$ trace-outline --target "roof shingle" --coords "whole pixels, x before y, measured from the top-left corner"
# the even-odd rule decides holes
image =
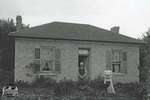
[[[146,42],[136,39],[120,34],[111,32],[111,31],[99,28],[91,25],[83,24],[68,23],[62,22],[53,22],[51,23],[50,23],[34,27],[27,29],[22,30],[10,33],[9,35],[11,36],[18,37],[35,38],[43,38],[48,39],[46,38],[54,39],[73,40],[88,41],[105,42],[116,42],[125,43],[142,44]]]

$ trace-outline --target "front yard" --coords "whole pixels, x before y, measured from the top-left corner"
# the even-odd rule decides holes
[[[89,96],[39,96],[35,95],[37,96],[33,95],[28,96],[24,95],[19,96],[14,98],[11,98],[1,97],[1,100],[10,100],[8,99],[13,100],[11,99],[16,100],[140,100],[142,99],[138,99],[134,97],[121,96],[123,97],[119,96],[109,96],[105,97],[97,96],[99,97]]]
[[[103,86],[103,81],[100,79],[96,79],[92,81],[87,81],[86,84],[87,87],[83,90],[79,89],[78,84],[80,83],[78,82],[69,80],[65,80],[58,82],[51,80],[39,79],[34,82],[30,84],[29,83],[21,82],[17,82],[16,85],[18,86],[19,90],[19,96],[14,98],[16,99],[14,100],[142,100],[143,89],[139,83],[131,83],[123,84],[119,83],[115,85],[114,85],[116,93],[115,95],[106,94],[104,91]],[[0,99],[3,100],[3,99],[4,98]]]

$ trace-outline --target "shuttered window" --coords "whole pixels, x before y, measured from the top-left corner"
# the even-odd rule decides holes
[[[40,48],[35,48],[35,59],[40,59]]]
[[[40,72],[40,48],[35,48],[34,52],[34,56],[33,65],[32,65],[34,68],[34,73],[36,73]]]
[[[56,48],[58,49],[55,49],[55,70],[59,72],[61,71],[61,53],[60,49]]]
[[[55,51],[54,53],[55,48],[54,47],[50,47],[45,46],[41,47],[41,60],[40,58],[41,64],[41,71],[54,71],[54,66],[55,68],[54,63],[54,57]]]
[[[40,72],[40,60],[34,60],[34,64],[33,62],[34,66],[33,64],[34,68],[34,73],[36,73]]]
[[[127,73],[127,52],[122,52],[122,57],[121,70],[122,73]]]
[[[121,50],[112,50],[112,72],[120,73],[121,71]]]
[[[33,60],[36,67],[35,70],[35,72],[43,71],[42,72],[46,71],[55,72],[60,72],[61,70],[61,50],[59,48],[51,47],[46,46],[45,48],[45,46],[40,48],[35,48],[34,53],[34,60]]]
[[[106,68],[107,70],[111,70],[111,63],[112,65],[111,60],[111,50],[107,50],[105,54],[106,61],[105,59],[106,63]]]
[[[114,50],[107,50],[105,55],[106,57],[106,69],[108,70],[112,70],[112,72],[119,73],[127,73],[127,52],[125,52],[121,50],[116,49]]]

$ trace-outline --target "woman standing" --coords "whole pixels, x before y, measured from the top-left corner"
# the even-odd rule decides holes
[[[80,62],[79,65],[78,73],[79,85],[80,90],[81,89],[85,89],[86,87],[86,83],[87,75],[87,71],[84,63],[82,62]]]

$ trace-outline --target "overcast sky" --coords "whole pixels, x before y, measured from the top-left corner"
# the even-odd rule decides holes
[[[82,23],[94,25],[105,29],[109,29],[113,26],[120,26],[120,33],[129,36],[137,38],[141,36],[141,34],[148,30],[150,26],[150,0],[0,0],[0,19],[5,18],[11,18],[15,19],[16,15],[21,15],[23,19],[23,23],[26,24],[30,24],[30,26],[34,26],[55,21],[71,22],[78,23]]]

